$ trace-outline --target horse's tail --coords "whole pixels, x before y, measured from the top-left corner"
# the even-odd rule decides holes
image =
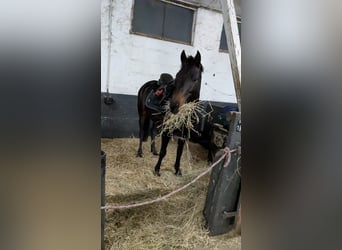
[[[146,112],[145,101],[147,96],[151,91],[156,89],[159,87],[158,82],[159,81],[153,80],[146,83],[139,89],[138,94],[138,109],[139,119],[140,133],[140,137],[143,141],[147,141],[149,134],[151,122],[151,118],[149,112]]]
[[[140,135],[140,139],[143,141],[147,141],[149,134],[150,120],[145,111],[145,104],[144,106],[145,100],[145,95],[147,84],[145,84],[139,89],[138,96],[138,109],[139,119]]]

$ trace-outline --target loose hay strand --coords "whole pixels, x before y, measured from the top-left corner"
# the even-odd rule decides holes
[[[203,117],[211,115],[210,114],[213,110],[210,103],[211,111],[207,112],[204,108],[204,101],[196,101],[192,102],[186,103],[180,107],[178,112],[174,115],[170,110],[170,104],[168,101],[164,107],[165,113],[163,123],[159,126],[161,133],[159,134],[166,133],[170,136],[173,136],[175,130],[179,130],[182,134],[187,133],[187,139],[191,138],[190,137],[190,132],[192,131],[198,134],[199,132],[193,127],[198,124],[199,124],[200,120],[199,114],[201,114]]]

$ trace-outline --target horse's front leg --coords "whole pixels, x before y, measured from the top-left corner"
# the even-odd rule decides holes
[[[175,175],[178,176],[182,176],[182,173],[180,167],[180,162],[183,151],[185,140],[180,138],[178,140],[177,153],[175,165]]]
[[[166,154],[167,150],[167,148],[170,138],[166,133],[163,133],[162,136],[161,144],[161,148],[158,161],[155,167],[154,175],[160,176],[160,169],[161,163]]]
[[[158,153],[155,146],[155,133],[156,129],[154,121],[153,124],[150,129],[151,141],[151,151],[153,154],[154,155],[158,155]]]

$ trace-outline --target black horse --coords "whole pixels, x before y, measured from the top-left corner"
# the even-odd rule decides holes
[[[201,54],[197,51],[196,57],[189,56],[187,57],[183,49],[181,56],[181,68],[177,74],[173,83],[167,85],[166,90],[166,97],[163,101],[170,100],[170,111],[175,114],[178,113],[180,107],[185,103],[195,101],[199,99],[201,84],[201,76],[203,71],[203,67],[201,63]],[[156,88],[155,84],[148,82],[139,90],[138,99],[139,122],[140,128],[140,143],[138,152],[138,156],[141,151],[141,147],[142,141],[147,139],[149,127],[143,123],[148,120],[152,120],[155,126],[161,124],[165,113],[156,111],[150,108],[146,107],[147,95]],[[159,157],[159,158],[154,170],[155,175],[160,176],[160,169],[161,163],[166,154],[168,145],[170,138],[167,132],[162,133],[161,147]],[[185,141],[183,138],[179,138],[178,141],[177,153],[175,165],[175,175],[180,176],[182,175],[180,167],[180,161],[182,154]],[[177,131],[172,134],[181,137],[186,137],[189,136],[180,132],[182,131]],[[152,145],[151,150],[153,151]]]

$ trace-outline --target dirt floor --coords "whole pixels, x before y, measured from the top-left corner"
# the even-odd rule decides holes
[[[146,206],[122,210],[107,210],[106,214],[105,237],[106,250],[121,249],[227,249],[237,250],[241,248],[241,237],[229,234],[213,237],[209,237],[204,225],[203,211],[209,178],[208,174],[188,188],[164,201]],[[106,204],[125,204],[149,200],[168,193],[187,183],[208,167],[207,158],[207,150],[197,144],[190,143],[185,147],[181,163],[183,177],[175,177],[174,172],[174,164],[177,144],[175,139],[170,142],[167,154],[161,166],[161,177],[153,176],[153,170],[158,158],[149,152],[150,144],[146,141],[143,146],[143,158],[136,157],[139,140],[135,138],[127,139],[102,139],[101,145],[107,156],[106,171]],[[156,141],[158,150],[160,142],[158,137]]]

